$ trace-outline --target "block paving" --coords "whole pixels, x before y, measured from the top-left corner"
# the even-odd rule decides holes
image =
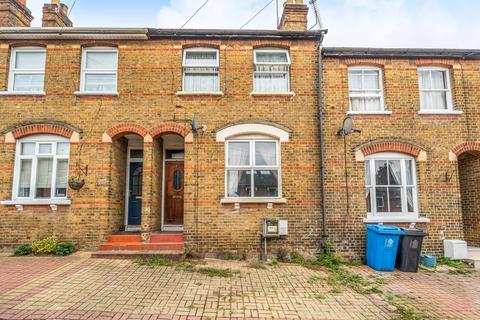
[[[208,261],[207,264],[241,271],[230,278],[210,277],[201,274],[176,270],[171,267],[153,267],[139,266],[128,260],[90,259],[86,253],[67,258],[45,257],[0,257],[0,279],[17,279],[5,282],[0,280],[0,319],[277,319],[395,319],[399,316],[380,296],[372,295],[366,296],[347,290],[337,294],[331,294],[323,282],[309,281],[313,275],[322,276],[321,272],[309,270],[302,267],[288,264],[272,267],[265,270],[249,268],[246,262],[228,262]],[[315,299],[317,293],[325,293],[325,299]]]
[[[326,276],[320,271],[314,271],[299,266],[287,264],[261,269],[248,268],[248,262],[207,260],[205,265],[240,271],[231,278],[210,277],[197,273],[176,270],[172,267],[153,267],[139,266],[129,260],[91,259],[89,253],[78,253],[68,258],[47,257],[0,257],[0,319],[222,319],[401,319],[400,314],[379,294],[364,295],[345,289],[338,293],[331,293],[324,281],[312,281],[312,276]],[[391,273],[377,273],[366,267],[360,267],[355,270],[367,276],[380,274],[385,280],[382,290],[393,293],[405,305],[423,313],[427,319],[480,319],[480,274],[476,272],[467,276],[451,275],[444,273],[421,271],[415,274],[397,272]],[[323,300],[315,298],[318,293],[324,294]]]

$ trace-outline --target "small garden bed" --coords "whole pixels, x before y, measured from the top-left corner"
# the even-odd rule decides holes
[[[34,242],[30,244],[26,244],[18,247],[14,250],[14,256],[44,255],[49,255],[66,256],[71,254],[76,251],[76,246],[74,242],[70,241],[66,241],[60,242],[57,238],[52,236]]]

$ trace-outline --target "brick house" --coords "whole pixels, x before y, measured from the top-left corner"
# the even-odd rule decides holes
[[[0,205],[0,246],[11,247],[50,235],[74,240],[84,249],[179,250],[186,247],[203,254],[229,253],[257,257],[262,247],[262,218],[273,217],[288,220],[288,236],[268,240],[270,254],[280,247],[310,255],[319,250],[324,230],[339,252],[358,259],[365,247],[365,222],[418,223],[430,232],[426,248],[440,254],[442,238],[465,238],[478,246],[479,170],[478,115],[475,110],[479,98],[479,51],[325,49],[322,57],[322,91],[319,96],[319,47],[323,32],[307,30],[307,6],[301,1],[287,1],[278,30],[74,29],[64,5],[55,0],[43,7],[43,28],[29,28],[32,17],[24,0],[0,0],[0,21],[5,28],[0,30]],[[323,106],[323,126],[326,230],[322,228],[321,142],[318,109]],[[363,133],[339,137],[337,133],[348,113]],[[387,178],[383,183],[373,183],[376,170]],[[369,194],[378,193],[366,206],[365,189]],[[431,84],[419,87],[419,76]],[[437,87],[440,76],[446,87]]]
[[[261,246],[262,217],[278,217],[289,221],[289,235],[284,240],[271,240],[272,251],[277,246],[313,253],[318,249],[320,238],[319,130],[317,125],[318,61],[319,31],[306,31],[307,6],[287,3],[279,31],[218,30],[106,29],[71,28],[64,9],[50,10],[54,3],[45,5],[43,24],[45,28],[30,28],[18,21],[17,28],[0,30],[0,102],[2,107],[0,150],[0,242],[2,246],[14,246],[53,234],[62,239],[72,239],[87,249],[94,249],[109,236],[124,231],[137,232],[143,237],[127,234],[110,240],[130,243],[128,249],[182,249],[181,237],[163,237],[167,244],[161,244],[162,232],[183,232],[186,246],[202,253],[216,253],[227,250],[237,254],[257,255]],[[25,2],[10,0],[0,2],[11,5],[1,14],[18,16],[19,8],[29,17]],[[78,191],[69,188],[69,177],[85,185]],[[116,248],[110,243],[105,243],[103,249]]]
[[[336,244],[338,250],[349,256],[356,256],[365,249],[364,223],[391,223],[403,225],[416,222],[418,227],[426,229],[429,234],[424,245],[424,251],[443,254],[443,239],[465,239],[470,246],[480,246],[480,174],[480,120],[479,116],[480,90],[480,50],[373,49],[351,48],[325,48],[323,52],[323,66],[324,142],[329,239]],[[343,137],[337,134],[347,114],[353,119],[354,127],[362,131]]]

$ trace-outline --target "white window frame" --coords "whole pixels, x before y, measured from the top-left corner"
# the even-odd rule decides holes
[[[437,112],[446,112],[446,113],[455,111],[454,109],[451,83],[450,74],[450,69],[443,67],[419,67],[417,70],[419,91],[420,105],[420,112],[428,113]],[[420,71],[440,71],[445,72],[447,89],[422,89],[420,82]],[[422,101],[421,96],[422,92],[446,92],[446,99],[447,109],[426,109],[424,105],[422,105]]]
[[[34,135],[17,140],[16,147],[14,170],[14,177],[12,195],[13,200],[45,201],[58,200],[66,200],[68,194],[64,197],[55,197],[56,184],[57,164],[58,160],[65,160],[69,161],[70,157],[70,154],[66,155],[57,155],[57,143],[69,143],[71,148],[70,140],[64,137],[52,135]],[[51,195],[50,198],[35,198],[37,173],[37,163],[39,158],[53,158],[52,173]],[[19,197],[18,190],[20,181],[21,161],[25,159],[32,160],[32,166],[30,186],[30,193],[29,197]],[[22,143],[36,143],[35,150],[35,155],[21,155],[21,147]],[[39,144],[52,144],[52,152],[49,154],[39,154]],[[68,178],[68,168],[67,170],[67,180]],[[68,186],[67,188],[67,194],[68,192]]]
[[[28,52],[45,53],[46,56],[46,48],[42,47],[16,47],[11,50],[11,53],[9,71],[8,92],[16,93],[35,94],[44,93],[45,89],[45,80],[41,91],[14,91],[14,85],[15,75],[20,74],[26,74],[45,75],[45,70],[46,60],[43,69],[22,69],[18,70],[14,67],[16,66],[17,53],[22,52]]]
[[[379,113],[390,113],[386,109],[384,98],[383,72],[382,68],[378,67],[370,66],[349,66],[347,72],[347,78],[349,82],[349,74],[351,70],[362,70],[362,84],[363,82],[363,71],[377,71],[379,75],[379,90],[378,88],[379,93],[375,95],[367,94],[362,93],[363,90],[356,90],[361,92],[357,94],[352,94],[349,83],[348,82],[349,105],[349,114],[356,114],[354,113],[362,114],[366,114],[370,113],[374,114]],[[352,98],[380,98],[380,102],[381,110],[353,110],[352,107],[352,101],[351,103]],[[375,91],[373,90],[366,90],[369,91]]]
[[[379,153],[367,156],[365,159],[365,167],[368,160],[369,161],[370,169],[370,185],[367,185],[365,180],[365,197],[367,188],[371,188],[370,202],[371,212],[367,212],[367,219],[382,218],[389,220],[416,219],[419,215],[418,190],[418,185],[416,169],[416,159],[405,154],[399,153],[389,153]],[[376,201],[376,190],[377,186],[375,180],[375,161],[382,161],[382,160],[386,161],[391,160],[400,160],[401,166],[402,184],[399,186],[402,190],[401,198],[402,204],[402,212],[377,212]],[[412,165],[413,185],[407,185],[406,172],[406,161],[411,159]],[[413,204],[414,208],[413,212],[408,212],[407,195],[407,187],[412,187]],[[366,177],[366,170],[365,170],[364,178]],[[379,186],[382,187],[390,187],[388,186]]]
[[[220,53],[218,49],[212,48],[206,48],[202,47],[200,48],[188,48],[183,50],[182,67],[182,92],[195,93],[205,93],[214,92],[212,93],[220,92],[220,81],[221,83],[220,74]],[[217,85],[214,91],[202,92],[204,91],[193,91],[185,89],[185,79],[186,73],[193,74],[213,74],[216,72],[204,71],[197,71],[189,70],[187,73],[186,68],[217,68],[216,73],[218,78]],[[216,52],[216,64],[212,66],[190,66],[186,64],[186,56],[188,52]]]
[[[259,201],[267,199],[282,199],[282,190],[281,165],[280,144],[278,140],[272,139],[249,139],[241,137],[237,139],[230,139],[225,141],[225,199],[233,200],[236,202],[242,202],[242,200],[259,200]],[[228,170],[251,170],[251,186],[254,187],[254,170],[276,170],[278,173],[278,191],[276,197],[255,197],[255,190],[253,189],[250,197],[229,197],[228,192]],[[255,151],[254,146],[256,142],[267,142],[271,143],[274,142],[276,147],[276,166],[268,165],[255,165]],[[229,147],[229,143],[234,142],[249,142],[249,152],[250,154],[248,166],[242,165],[231,165],[228,163]]]
[[[253,84],[253,94],[258,93],[289,93],[291,90],[290,85],[291,81],[290,76],[291,78],[291,61],[289,51],[285,49],[255,49],[253,53],[254,57],[254,61]],[[284,92],[271,92],[255,91],[255,79],[257,74],[273,74],[271,73],[280,74],[287,74],[287,90]],[[262,63],[257,61],[257,52],[270,53],[276,53],[281,52],[286,53],[287,62],[274,63]],[[287,66],[287,72],[268,72],[256,71],[256,65],[278,65]]]
[[[89,47],[82,49],[81,75],[80,84],[80,93],[90,93],[98,95],[105,94],[118,94],[118,62],[119,55],[118,48],[112,47]],[[87,54],[91,52],[97,52],[116,53],[117,63],[117,69],[86,69],[87,58]],[[115,90],[110,92],[111,91],[89,91],[85,90],[86,82],[86,74],[98,74],[115,75]]]

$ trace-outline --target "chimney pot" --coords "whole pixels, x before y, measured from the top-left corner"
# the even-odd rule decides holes
[[[284,3],[284,8],[280,23],[278,27],[279,30],[292,31],[306,31],[308,22],[308,6],[304,4],[304,0],[286,0]]]
[[[30,10],[26,6],[27,0],[0,0],[0,27],[30,27],[33,17]]]
[[[46,3],[43,8],[42,27],[72,27],[73,25],[72,21],[68,18],[68,7],[59,0],[51,0],[50,4]]]

